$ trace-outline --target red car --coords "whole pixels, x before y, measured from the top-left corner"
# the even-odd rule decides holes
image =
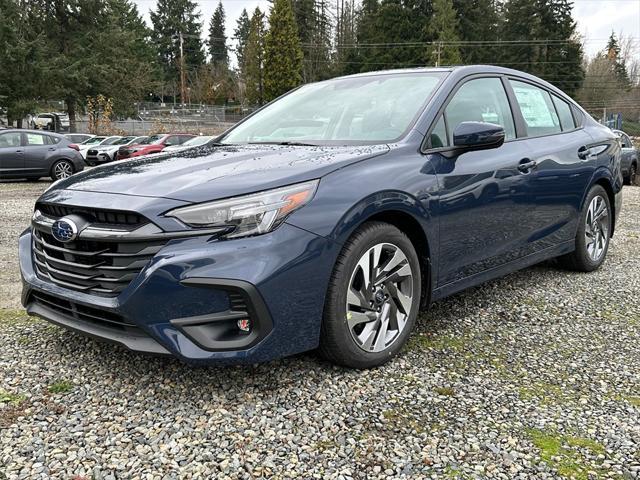
[[[196,136],[191,134],[157,134],[149,136],[145,141],[138,144],[123,146],[118,151],[117,158],[118,160],[162,152],[165,147],[179,145]]]

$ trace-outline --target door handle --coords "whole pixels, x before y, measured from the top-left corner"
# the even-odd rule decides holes
[[[581,146],[578,150],[577,154],[579,159],[584,160],[585,160],[589,157],[591,149],[586,146]]]
[[[16,150],[15,153],[19,153],[20,154],[24,153],[23,150]]]
[[[531,160],[527,158],[523,158],[520,162],[517,168],[520,172],[525,173],[529,173],[530,170],[535,168],[537,166],[537,162],[535,160]]]

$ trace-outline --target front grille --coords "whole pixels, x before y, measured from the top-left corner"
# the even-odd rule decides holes
[[[112,225],[142,226],[150,222],[146,218],[138,214],[132,212],[97,209],[93,209],[81,207],[52,204],[42,203],[37,203],[36,208],[46,215],[52,217],[61,217],[73,214],[78,214],[86,218],[92,223]]]
[[[34,261],[37,275],[41,278],[71,289],[102,296],[116,296],[123,291],[148,263],[155,254],[165,245],[166,241],[112,242],[92,240],[77,240],[67,243],[58,242],[51,234],[33,229],[33,240]]]
[[[41,292],[33,291],[28,302],[34,302],[68,317],[84,322],[109,328],[132,333],[136,331],[142,332],[137,325],[128,322],[121,316],[115,313],[79,304]]]
[[[90,149],[89,151],[88,149],[88,155],[90,155],[94,156],[98,154],[98,151],[94,149]]]

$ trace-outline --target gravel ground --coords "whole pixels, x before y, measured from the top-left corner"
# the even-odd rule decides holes
[[[0,238],[1,285],[0,336],[0,478],[130,479],[217,478],[576,478],[640,478],[640,261],[640,188],[625,188],[622,219],[603,268],[589,275],[559,271],[552,263],[537,266],[441,301],[422,316],[410,344],[398,358],[383,368],[358,373],[331,366],[309,354],[254,367],[192,368],[172,359],[148,358],[108,344],[101,344],[25,316],[17,308],[16,234],[27,224],[32,203],[43,184],[0,185],[1,223],[10,226],[10,236]]]

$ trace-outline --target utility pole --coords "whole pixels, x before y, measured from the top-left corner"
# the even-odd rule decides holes
[[[184,104],[186,96],[185,95],[185,74],[184,51],[184,39],[183,34],[181,31],[179,34],[180,58],[180,71],[181,93],[181,103]]]

